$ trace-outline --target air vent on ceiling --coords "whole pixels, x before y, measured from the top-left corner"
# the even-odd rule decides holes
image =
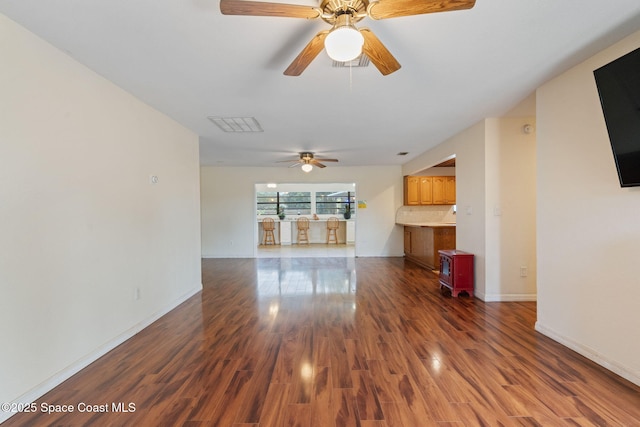
[[[209,116],[208,119],[215,124],[222,130],[225,132],[264,132],[257,120],[252,117],[219,117]]]
[[[369,59],[364,53],[357,58],[351,61],[345,62],[333,61],[333,67],[339,68],[346,67],[350,67],[354,68],[359,67],[367,67],[370,63]]]

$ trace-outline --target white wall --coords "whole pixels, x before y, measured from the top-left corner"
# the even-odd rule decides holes
[[[357,209],[356,220],[356,256],[403,256],[403,228],[395,225],[395,212],[402,203],[403,191],[403,182],[400,166],[343,167],[330,166],[321,170],[315,169],[307,174],[296,168],[277,168],[201,167],[202,257],[218,258],[253,257],[256,251],[255,232],[257,225],[255,214],[255,184],[269,182],[285,183],[340,182],[356,182],[357,199],[367,201],[367,209]]]
[[[537,93],[538,169],[538,314],[537,329],[636,383],[640,385],[640,318],[638,307],[640,296],[640,277],[638,265],[640,258],[640,188],[620,188],[605,124],[593,75],[593,70],[639,47],[640,36],[638,32],[540,87]]]
[[[0,402],[33,400],[201,288],[200,263],[198,136],[144,104],[0,14],[0,227],[0,332],[2,347],[0,354]],[[158,175],[159,183],[151,186],[149,175]],[[133,300],[138,287],[141,299]]]
[[[484,300],[485,290],[485,191],[484,187],[485,177],[484,153],[485,149],[485,123],[482,121],[460,133],[414,159],[403,166],[402,175],[410,175],[430,167],[454,155],[456,156],[456,200],[457,204],[456,225],[456,248],[474,254],[475,290],[473,294]]]
[[[536,299],[536,162],[536,137],[535,132],[527,134],[523,131],[524,124],[531,124],[535,130],[535,117],[503,117],[486,119],[485,148],[485,188],[486,282],[485,301],[530,301]],[[521,271],[524,266],[526,277],[521,277]]]
[[[509,112],[507,117],[486,119],[458,134],[403,166],[403,175],[414,174],[455,154],[456,158],[457,213],[456,218],[456,249],[474,253],[475,283],[475,295],[486,301],[513,301],[536,300],[535,185],[535,134],[524,134],[521,127],[528,123],[535,126],[535,117],[512,117]],[[520,277],[521,266],[527,268],[527,277]]]

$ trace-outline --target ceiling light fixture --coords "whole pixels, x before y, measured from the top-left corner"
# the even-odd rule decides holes
[[[336,17],[335,25],[330,33],[326,36],[324,44],[328,56],[335,61],[343,62],[352,61],[361,55],[364,42],[364,37],[351,22],[352,14],[348,12],[344,12]]]
[[[307,163],[304,164],[303,164],[301,168],[304,172],[309,173],[313,168],[313,167],[311,164]]]

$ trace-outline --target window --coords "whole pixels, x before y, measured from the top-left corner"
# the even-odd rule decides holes
[[[311,192],[283,192],[279,194],[279,205],[284,207],[284,211],[286,215],[307,215],[311,213]]]
[[[311,213],[311,192],[257,192],[257,215],[277,215],[281,207],[286,215],[307,215]]]
[[[321,214],[338,215],[344,213],[347,206],[352,213],[354,210],[355,196],[352,192],[346,191],[340,191],[336,192],[316,192],[316,213]]]
[[[257,215],[277,215],[278,199],[278,192],[257,192]]]

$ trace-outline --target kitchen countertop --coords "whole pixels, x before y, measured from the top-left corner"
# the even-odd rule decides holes
[[[456,227],[456,223],[440,222],[426,222],[414,223],[416,222],[408,223],[396,222],[397,225],[412,227],[429,227],[433,228],[438,227]]]
[[[284,221],[279,219],[280,218],[274,218],[275,223],[282,222],[284,223],[289,222],[296,222],[299,217],[295,216],[290,216],[292,217],[285,217]],[[328,218],[322,218],[316,219],[318,220],[308,217],[310,223],[319,222],[327,222]],[[355,218],[345,219],[341,216],[342,217],[337,217],[340,223],[341,222],[348,222],[355,221]],[[262,223],[263,218],[257,218],[257,223]]]

